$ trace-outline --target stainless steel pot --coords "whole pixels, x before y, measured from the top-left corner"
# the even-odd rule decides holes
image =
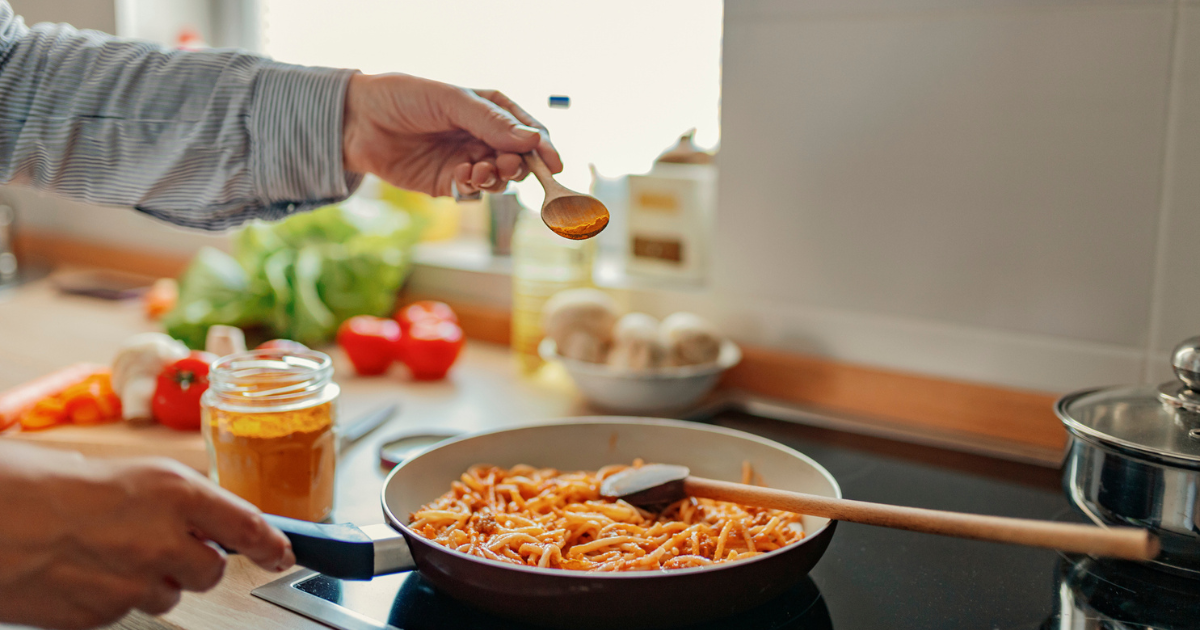
[[[1064,467],[1064,488],[1070,501],[1083,515],[1099,525],[1130,525],[1149,529],[1160,537],[1162,550],[1154,566],[1200,578],[1200,336],[1182,342],[1174,351],[1172,363],[1179,380],[1156,386],[1133,386],[1086,390],[1067,395],[1056,402],[1056,412],[1069,432],[1071,439]]]

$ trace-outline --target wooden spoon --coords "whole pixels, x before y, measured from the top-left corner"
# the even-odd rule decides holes
[[[593,197],[570,190],[557,182],[544,162],[534,150],[522,157],[545,191],[545,197],[541,212],[541,216],[544,222],[552,231],[568,239],[579,240],[590,238],[601,232],[609,223],[609,212],[601,202]]]
[[[606,478],[601,487],[602,496],[642,506],[662,506],[688,496],[718,500],[858,523],[957,537],[1056,549],[1063,551],[1143,561],[1156,557],[1160,547],[1158,538],[1145,530],[1134,528],[1102,528],[1094,526],[952,512],[833,498],[694,477],[687,467],[655,464],[626,470]]]

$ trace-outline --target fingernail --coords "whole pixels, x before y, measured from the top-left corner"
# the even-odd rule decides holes
[[[289,550],[283,559],[276,565],[275,570],[277,572],[283,571],[288,569],[295,565],[295,558],[293,553]]]
[[[481,188],[487,188],[492,186],[496,184],[496,177],[493,175],[486,181],[479,186]]]
[[[535,128],[523,125],[518,125],[513,127],[512,134],[517,138],[521,140],[527,140],[535,136],[540,135],[540,130]]]

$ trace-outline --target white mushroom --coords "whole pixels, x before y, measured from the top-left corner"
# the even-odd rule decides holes
[[[623,316],[616,324],[613,334],[613,346],[608,358],[608,363],[615,367],[633,370],[649,370],[660,366],[664,358],[664,350],[659,338],[659,323],[657,319],[647,314],[634,312]]]
[[[546,336],[555,341],[558,354],[566,358],[599,363],[604,362],[612,336],[613,326],[617,318],[617,307],[611,297],[599,290],[585,288],[568,290],[557,293],[546,302],[543,311],[543,326]]]
[[[149,332],[132,336],[123,343],[113,363],[112,376],[112,385],[122,404],[122,416],[127,420],[147,420],[151,418],[151,402],[159,373],[168,365],[189,355],[189,349],[182,343],[163,333]]]
[[[718,359],[723,338],[716,326],[696,314],[685,312],[677,312],[664,319],[659,330],[660,340],[666,350],[666,364],[676,366],[693,365],[714,362]]]

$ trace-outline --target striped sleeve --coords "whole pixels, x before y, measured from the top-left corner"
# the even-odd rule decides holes
[[[235,50],[187,52],[48,23],[27,28],[6,3],[0,1],[0,182],[26,185],[87,202],[129,207],[178,225],[208,230],[228,229],[253,218],[274,219],[344,199],[354,190],[361,178],[342,169],[341,134],[345,88],[354,71],[286,65]]]

